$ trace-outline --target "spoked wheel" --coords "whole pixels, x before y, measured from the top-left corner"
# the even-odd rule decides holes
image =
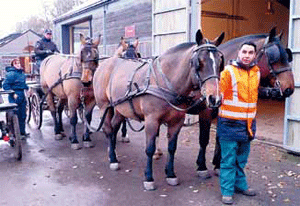
[[[64,112],[67,117],[70,118],[70,111],[67,104],[64,106]]]
[[[27,99],[26,110],[26,122],[29,123],[31,118],[31,110],[32,112],[31,106],[31,102],[30,97],[25,98]]]
[[[33,93],[31,101],[31,104],[32,116],[35,124],[37,125],[38,129],[40,129],[42,122],[42,108],[40,104],[41,100],[38,94],[37,93]]]
[[[77,114],[80,120],[83,122],[83,108],[81,105],[77,110]],[[64,112],[67,117],[70,118],[70,111],[67,105],[65,105],[64,108]]]
[[[14,148],[14,156],[17,160],[21,160],[22,158],[22,148],[21,141],[19,124],[17,115],[12,111],[8,111],[7,114],[6,119],[9,130],[10,141],[10,145]]]
[[[13,130],[15,139],[15,143],[14,147],[15,145],[14,155],[17,160],[21,160],[22,158],[22,147],[21,142],[20,131],[18,119],[17,115],[14,114],[12,119],[13,121]]]
[[[77,110],[77,113],[79,118],[83,123],[83,119],[84,111],[83,106],[80,106]]]

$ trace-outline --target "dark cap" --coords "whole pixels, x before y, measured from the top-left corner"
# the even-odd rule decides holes
[[[45,29],[44,32],[45,34],[49,34],[47,33],[52,34],[52,30],[50,29]]]

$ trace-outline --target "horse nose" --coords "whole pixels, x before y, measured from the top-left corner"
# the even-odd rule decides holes
[[[283,93],[284,98],[285,97],[288,97],[292,95],[294,91],[294,90],[290,88],[287,88]]]
[[[214,97],[216,96],[210,95],[208,99],[208,107],[211,108],[218,108],[221,104],[221,99],[219,98]]]

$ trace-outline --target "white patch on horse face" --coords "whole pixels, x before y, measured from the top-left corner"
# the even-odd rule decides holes
[[[217,71],[217,67],[215,58],[213,54],[213,52],[209,52],[209,55],[213,63],[212,65],[215,77],[216,76],[218,76]],[[219,91],[219,80],[216,78],[215,78],[217,91]],[[217,101],[221,99],[221,96],[220,98],[219,94],[217,94]]]
[[[209,52],[209,55],[213,63],[212,65],[214,73],[214,75],[217,75],[216,68],[217,70],[215,58],[214,57],[213,52]]]

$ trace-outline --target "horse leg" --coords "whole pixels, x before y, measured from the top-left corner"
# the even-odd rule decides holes
[[[199,125],[200,131],[199,140],[200,148],[197,160],[197,164],[198,166],[197,170],[198,176],[204,179],[210,178],[211,176],[208,172],[206,165],[206,149],[209,142],[209,136],[211,124],[211,122],[210,118],[203,118],[199,116]]]
[[[90,148],[94,146],[90,137],[90,133],[91,133],[88,127],[86,125],[85,127],[85,132],[84,132],[82,140],[83,140],[83,146],[86,147]],[[91,103],[85,106],[85,110],[84,112],[85,118],[88,124],[90,125],[92,118],[92,114],[95,104],[95,102]]]
[[[155,152],[156,148],[156,137],[158,136],[159,128],[160,127],[159,122],[149,118],[145,120],[146,143],[146,150],[145,150],[147,157],[147,163],[145,171],[145,175],[144,188],[149,191],[150,190],[155,190],[155,186],[153,176],[153,156]]]
[[[110,165],[110,169],[115,171],[119,169],[119,166],[115,150],[116,146],[116,133],[118,132],[119,128],[121,121],[119,120],[120,122],[118,122],[119,126],[118,125],[114,127],[112,122],[117,122],[118,120],[116,117],[115,117],[113,109],[110,108],[104,121],[104,124],[103,131],[106,135],[109,140],[109,145],[108,150]],[[114,118],[114,121],[113,120]]]
[[[66,100],[64,100],[60,99],[58,105],[57,109],[58,107],[57,115],[58,113],[58,129],[61,135],[64,137],[67,136],[64,133],[64,131],[62,121],[62,114],[64,107],[66,103]]]
[[[126,124],[126,120],[125,118],[122,122],[121,132],[121,136],[122,140],[121,141],[125,143],[129,143],[130,141],[128,137]]]
[[[57,118],[56,108],[54,102],[54,98],[52,93],[49,93],[46,99],[47,103],[47,104],[49,107],[49,109],[51,113],[51,115],[54,121],[54,128],[55,136],[55,140],[62,140],[63,136],[60,134],[58,121]]]
[[[178,135],[180,131],[183,124],[183,121],[171,126],[169,124],[168,129],[168,135],[167,133],[168,141],[168,160],[165,168],[165,172],[167,176],[167,178],[166,179],[168,184],[174,186],[178,185],[178,179],[175,174],[174,169],[174,162],[175,154],[177,147],[177,145]]]
[[[154,160],[159,160],[163,154],[162,150],[160,149],[159,140],[159,135],[156,137],[156,150],[153,157]],[[159,130],[158,133],[159,134]]]
[[[221,154],[221,149],[219,139],[217,135],[216,137],[216,141],[214,154],[213,161],[213,165],[215,165],[214,170],[216,175],[219,176],[220,170]]]
[[[77,108],[79,104],[79,101],[74,97],[75,98],[70,98],[69,96],[68,101],[68,107],[70,112],[70,116],[71,132],[71,136],[69,138],[71,142],[71,148],[76,150],[80,149],[79,140],[78,142],[76,131],[76,126],[78,121],[77,112]]]

